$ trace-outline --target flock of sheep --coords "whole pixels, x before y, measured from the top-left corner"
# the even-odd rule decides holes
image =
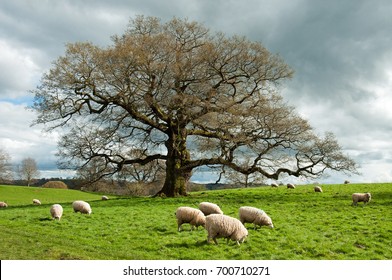
[[[227,242],[232,239],[239,245],[248,237],[248,230],[244,227],[245,223],[253,223],[255,230],[258,225],[260,227],[265,226],[274,227],[271,219],[263,210],[249,206],[243,206],[239,208],[239,219],[225,215],[218,205],[210,202],[201,202],[198,209],[186,206],[178,207],[175,213],[178,227],[178,231],[181,231],[182,225],[187,223],[191,225],[191,230],[200,226],[204,227],[208,232],[207,240],[208,244],[212,240],[218,245],[217,238],[226,238]],[[92,211],[90,204],[81,200],[76,200],[72,205],[74,212],[91,215]],[[352,193],[352,205],[356,206],[360,202],[368,203],[371,199],[371,193]],[[50,208],[50,213],[53,220],[60,220],[63,214],[63,207],[59,204],[53,204]],[[41,202],[37,199],[33,199],[33,205],[41,205]],[[313,188],[315,192],[322,192],[320,185]],[[7,203],[0,201],[0,208],[8,207]],[[294,184],[287,184],[287,188],[291,189],[295,189]],[[102,200],[108,200],[108,196],[102,196]],[[271,184],[272,187],[277,187],[277,184]]]
[[[87,214],[89,215],[93,212],[89,203],[81,200],[77,200],[72,203],[72,205],[74,212],[79,212],[83,214]],[[62,216],[63,212],[63,207],[59,204],[53,204],[50,209],[50,213],[53,219],[58,220],[60,220]]]
[[[371,193],[353,193],[352,196],[352,205],[355,206],[356,206],[358,202],[364,202],[364,204],[370,202],[371,198]],[[323,192],[321,187],[319,186],[315,186],[314,189],[315,192]],[[288,189],[295,189],[295,185],[290,183],[288,183],[287,186]],[[272,183],[271,186],[272,187],[278,187],[280,186],[276,183]],[[346,181],[345,180],[344,184],[348,184],[350,182]]]
[[[83,214],[88,214],[89,216],[92,212],[92,210],[90,204],[84,201],[80,200],[77,200],[72,203],[72,205],[74,212],[79,212]],[[60,220],[63,214],[63,207],[59,204],[54,204],[50,207],[49,211],[52,218],[52,219],[56,220]],[[40,200],[36,199],[32,199],[34,200],[32,201],[34,205],[41,205],[41,204]],[[4,202],[0,202],[0,208],[7,207],[8,207],[8,204]],[[108,200],[108,196],[102,196],[102,200]]]
[[[182,225],[187,223],[191,225],[191,231],[196,227],[202,226],[208,231],[207,240],[208,244],[212,240],[218,245],[217,238],[226,238],[228,243],[229,240],[233,240],[239,245],[248,237],[248,230],[244,227],[245,223],[254,223],[254,229],[258,226],[268,226],[273,228],[272,220],[263,210],[249,206],[244,206],[239,208],[239,219],[224,215],[219,206],[210,202],[203,202],[199,204],[199,209],[186,206],[178,207],[175,213],[176,219],[177,219],[178,231],[181,231]],[[371,193],[352,193],[352,205],[356,206],[360,202],[364,202],[364,205],[371,200]],[[314,186],[314,192],[323,192],[321,186]],[[295,189],[295,184],[287,184],[287,189]],[[278,185],[273,182],[272,187],[278,187]]]
[[[196,227],[201,226],[206,229],[208,234],[207,239],[208,244],[212,240],[218,245],[217,238],[226,238],[227,242],[231,240],[235,241],[239,245],[248,237],[248,232],[244,225],[246,223],[253,223],[256,230],[256,226],[268,226],[273,228],[272,220],[264,211],[254,207],[244,206],[239,208],[239,219],[234,218],[223,214],[223,212],[218,205],[210,202],[203,202],[199,204],[199,209],[186,206],[178,207],[175,213],[176,219],[177,219],[178,231],[181,231],[182,225],[189,222],[192,231]]]

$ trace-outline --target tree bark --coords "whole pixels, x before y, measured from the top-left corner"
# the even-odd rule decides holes
[[[173,131],[170,133],[168,133],[169,137],[165,144],[168,152],[167,154],[166,167],[166,176],[165,181],[163,187],[156,195],[163,195],[168,197],[185,196],[187,195],[186,187],[190,179],[193,170],[185,167],[187,163],[190,159],[190,155],[187,149],[186,144],[186,139],[187,137],[185,128],[180,131]]]

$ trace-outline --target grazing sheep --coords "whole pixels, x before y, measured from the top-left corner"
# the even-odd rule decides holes
[[[254,225],[254,229],[256,229],[256,226],[268,226],[273,229],[273,225],[272,220],[263,210],[253,207],[248,206],[244,206],[239,208],[239,216],[241,223],[245,225],[245,223],[253,223]]]
[[[358,202],[364,202],[364,206],[365,205],[369,202],[370,202],[371,198],[371,194],[369,193],[353,193],[352,196],[353,203],[351,204],[356,206]]]
[[[217,205],[213,203],[207,202],[203,202],[199,204],[199,209],[203,212],[205,216],[207,216],[211,214],[223,214],[223,212],[218,205]]]
[[[104,197],[103,195],[101,199],[104,200],[108,200],[109,198],[108,197],[104,195]]]
[[[41,205],[41,204],[40,200],[36,199],[33,199],[33,204],[36,205]]]
[[[89,204],[90,203],[88,203],[84,201],[78,200],[79,201],[74,201],[72,205],[73,207],[74,212],[79,212],[83,214],[89,214],[89,216],[92,212],[92,210]]]
[[[315,186],[314,189],[315,192],[323,192],[321,187],[319,186]]]
[[[205,227],[206,218],[205,217],[203,213],[203,212],[198,209],[193,208],[184,206],[181,207],[178,207],[175,214],[177,219],[178,229],[178,231],[181,231],[182,225],[183,224],[188,222],[191,226],[191,231],[193,230],[196,225],[197,229],[199,225]]]
[[[280,186],[276,183],[271,183],[271,187],[279,188],[278,187]]]
[[[8,207],[7,203],[1,201],[0,204],[0,208],[3,208]]]
[[[214,243],[218,245],[216,238],[226,238],[228,243],[229,239],[237,242],[238,245],[244,241],[248,235],[248,232],[244,225],[237,219],[226,215],[218,214],[212,214],[206,217],[206,225],[205,227],[208,233],[207,242],[209,243],[212,238]]]
[[[53,219],[55,219],[60,220],[62,216],[63,212],[63,207],[59,204],[55,204],[53,205],[52,205],[50,209],[50,213]]]
[[[291,189],[295,189],[295,185],[290,183],[288,183],[287,186],[287,188]]]

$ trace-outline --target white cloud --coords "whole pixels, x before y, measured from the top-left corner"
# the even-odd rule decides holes
[[[44,166],[51,169],[56,168],[56,161],[55,154],[57,150],[57,145],[58,133],[50,134],[44,134],[42,131],[42,127],[31,127],[30,124],[35,117],[34,113],[25,109],[25,105],[17,105],[7,102],[0,102],[0,116],[7,116],[0,119],[0,145],[11,157],[11,162],[15,165],[20,163],[24,158],[30,157],[34,158],[39,166]]]
[[[0,39],[0,72],[2,73],[0,77],[0,98],[19,98],[28,95],[28,91],[37,83],[42,74],[42,70],[38,64],[34,61],[35,57],[40,56],[38,51],[26,48],[21,48],[18,46],[12,45],[8,42]]]

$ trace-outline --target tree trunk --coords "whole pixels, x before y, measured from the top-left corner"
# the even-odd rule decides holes
[[[188,181],[189,181],[191,172],[185,172],[180,168],[178,168],[177,160],[168,159],[166,163],[166,176],[164,184],[162,189],[158,193],[158,195],[164,195],[168,197],[185,196],[187,195],[186,189]]]
[[[184,128],[181,133],[175,132],[169,134],[169,138],[165,144],[167,148],[166,172],[166,176],[165,181],[163,187],[156,195],[163,195],[168,197],[185,196],[187,195],[186,187],[192,173],[192,169],[186,169],[185,167],[190,158],[190,156],[186,146],[186,133]]]

